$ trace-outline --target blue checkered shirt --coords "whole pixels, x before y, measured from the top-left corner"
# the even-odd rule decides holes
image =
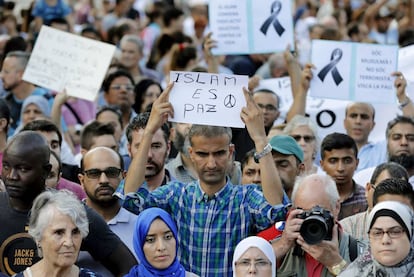
[[[176,182],[171,182],[149,193],[146,189],[140,188],[137,193],[130,193],[126,196],[123,206],[127,209],[137,214],[145,208],[153,206],[157,206],[169,212],[177,224],[179,237],[179,244],[178,255],[180,261],[187,271],[192,272],[200,276],[232,276],[232,261],[234,249],[239,241],[264,229],[278,221],[284,220],[287,210],[283,204],[273,206],[268,203],[259,188],[255,185],[233,185],[230,181],[218,192],[212,198],[202,191],[198,181],[187,184]]]

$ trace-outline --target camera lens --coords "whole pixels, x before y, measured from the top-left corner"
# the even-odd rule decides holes
[[[319,243],[327,236],[328,231],[328,227],[323,217],[322,217],[318,215],[312,215],[308,217],[303,221],[303,222],[300,229],[300,233],[303,238],[307,243],[311,245]]]

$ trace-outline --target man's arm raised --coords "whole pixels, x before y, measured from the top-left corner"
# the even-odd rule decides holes
[[[148,122],[145,128],[142,140],[138,148],[138,150],[135,156],[132,160],[125,181],[125,194],[137,191],[144,182],[145,180],[145,166],[147,162],[148,153],[150,149],[153,137],[157,130],[168,120],[168,116],[173,117],[173,108],[169,100],[169,94],[173,86],[173,82],[167,86],[167,87],[153,104]]]
[[[257,152],[262,152],[268,143],[265,131],[264,124],[263,114],[260,108],[256,105],[250,92],[245,88],[243,89],[246,102],[246,107],[243,107],[241,113],[241,117],[247,128],[249,134],[255,144],[255,148]],[[259,164],[261,172],[262,187],[263,193],[267,201],[272,205],[274,205],[282,203],[283,195],[283,187],[271,153],[270,152],[259,159]]]

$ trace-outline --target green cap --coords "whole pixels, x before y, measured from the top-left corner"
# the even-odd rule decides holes
[[[273,150],[282,154],[287,155],[293,155],[302,162],[303,162],[304,158],[304,156],[303,152],[301,148],[297,143],[291,136],[283,135],[277,135],[273,137],[272,137],[269,143],[272,147]]]

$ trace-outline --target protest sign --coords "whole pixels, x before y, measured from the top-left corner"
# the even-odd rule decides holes
[[[174,118],[170,118],[170,121],[177,122],[200,124],[206,125],[223,126],[243,128],[244,124],[240,117],[241,110],[246,104],[245,98],[243,92],[243,87],[248,87],[248,76],[221,74],[214,74],[193,72],[170,71],[170,79],[174,84],[169,96],[169,100],[173,106],[174,110]]]
[[[86,38],[65,32],[46,26],[42,26],[23,76],[24,80],[45,88],[53,90],[57,92],[61,92],[65,89],[69,95],[89,100],[94,100],[100,88],[113,55],[115,51],[115,46]]]
[[[319,98],[308,96],[306,102],[306,113],[318,127],[318,136],[322,139],[327,135],[334,132],[346,133],[343,123],[345,115],[346,106],[352,102],[342,100]],[[260,81],[259,85],[255,91],[262,89],[269,89],[273,91],[279,96],[280,102],[280,115],[275,124],[276,125],[284,122],[288,111],[293,102],[290,80],[289,76],[281,78],[274,78],[262,80]],[[379,141],[385,139],[385,130],[388,122],[397,116],[396,115],[401,113],[396,102],[386,104],[372,103],[376,111],[375,118],[376,125],[370,134],[369,141]]]
[[[394,84],[394,78],[390,75],[397,70],[398,46],[392,45],[369,44],[321,40],[313,40],[312,45],[311,61],[317,67],[313,72],[313,78],[310,85],[310,95],[314,97],[378,103],[396,103],[396,98]]]
[[[234,0],[210,0],[209,5],[210,27],[213,34],[213,38],[217,41],[217,48],[212,49],[214,55],[233,54],[244,54],[283,52],[289,43],[292,48],[294,45],[294,33],[291,6],[290,2],[286,2],[279,0],[248,0],[244,1]]]

